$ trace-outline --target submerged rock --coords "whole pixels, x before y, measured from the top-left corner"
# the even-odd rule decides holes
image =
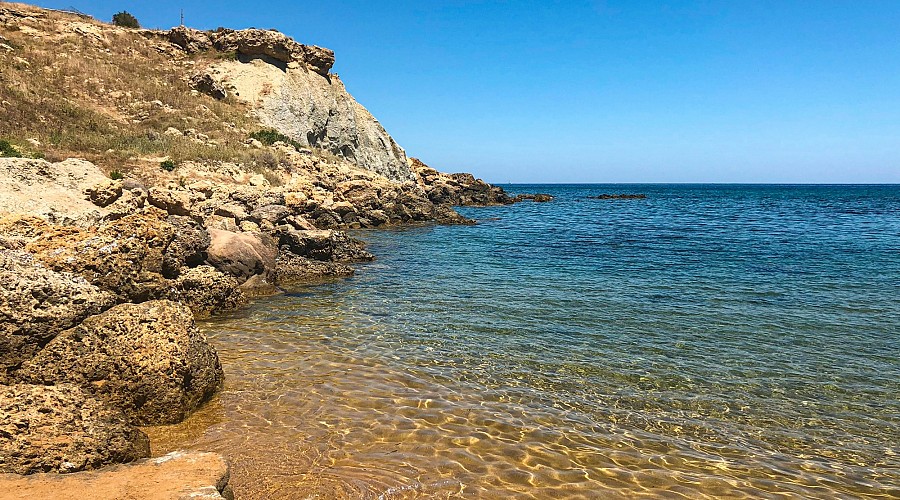
[[[192,313],[186,306],[164,300],[133,304],[121,304],[99,315],[90,317],[78,326],[61,333],[32,359],[24,364],[18,374],[21,379],[41,384],[73,383],[122,410],[136,424],[158,424],[179,422],[222,387],[223,373],[215,350],[195,326]]]
[[[0,386],[0,473],[30,474],[40,472],[57,472],[68,473],[97,468],[107,464],[129,462],[150,455],[149,439],[143,432],[131,426],[122,412],[90,396],[79,387],[67,384],[51,386],[18,384],[10,386]],[[0,478],[0,492],[7,493],[13,490]],[[19,498],[38,498],[26,495]],[[89,494],[84,498],[95,497]]]
[[[124,465],[111,466],[98,471],[80,472],[66,475],[36,474],[28,476],[12,475],[0,475],[0,497],[8,493],[13,498],[52,498],[56,500],[81,500],[85,499],[106,500],[135,498],[169,500],[194,499],[201,500],[234,499],[233,494],[229,486],[230,472],[227,462],[218,454],[193,451],[176,451],[160,457],[147,459]]]

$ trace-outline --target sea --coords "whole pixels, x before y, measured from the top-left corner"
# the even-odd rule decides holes
[[[243,310],[199,324],[218,350],[226,373],[225,391],[181,425],[148,429],[156,455],[182,447],[221,452],[230,458],[234,492],[241,498],[534,498],[773,498],[900,498],[900,185],[741,185],[593,184],[589,185],[505,185],[510,193],[549,193],[552,202],[458,209],[477,225],[431,225],[355,232],[377,259],[357,266],[353,278],[298,285]],[[645,199],[592,199],[601,194],[645,194]]]

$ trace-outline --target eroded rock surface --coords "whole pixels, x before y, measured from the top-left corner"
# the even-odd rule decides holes
[[[430,201],[437,205],[472,206],[480,206],[501,205],[514,203],[516,200],[508,195],[502,188],[490,184],[467,173],[461,173],[449,174],[440,172],[426,165],[418,159],[413,158],[409,161],[411,169],[416,173],[418,183]]]
[[[227,462],[219,454],[191,451],[176,451],[161,457],[142,460],[130,464],[111,466],[100,470],[63,475],[37,474],[27,476],[0,474],[0,500],[14,499],[103,500],[137,499],[146,500],[217,500],[234,498],[229,486],[230,474]]]
[[[87,317],[102,312],[115,304],[115,296],[88,283],[83,277],[67,273],[57,273],[37,263],[32,255],[17,250],[0,250],[0,383],[7,379],[9,373],[34,355],[60,332],[74,326]]]
[[[52,386],[17,384],[9,386],[0,386],[0,473],[30,474],[40,472],[55,472],[68,473],[97,468],[107,464],[128,462],[150,455],[149,439],[145,434],[131,425],[121,411],[91,397],[79,387],[67,384]],[[10,494],[11,489],[0,479],[0,497]],[[41,498],[28,496],[18,498]]]
[[[192,313],[186,306],[165,300],[131,304],[121,304],[99,315],[90,317],[76,327],[62,332],[31,360],[24,363],[17,375],[23,380],[43,384],[73,383],[124,412],[136,424],[178,423],[222,386],[223,372],[216,353],[196,327]]]
[[[40,216],[52,222],[69,224],[76,223],[88,225],[97,221],[103,214],[99,207],[87,199],[83,194],[85,190],[109,179],[94,165],[84,160],[69,159],[62,162],[54,163],[39,159],[15,158],[0,158],[0,201],[0,212],[29,214]]]

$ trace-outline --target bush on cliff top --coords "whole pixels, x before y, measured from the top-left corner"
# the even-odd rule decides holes
[[[138,21],[133,15],[126,11],[122,11],[113,15],[112,19],[113,25],[131,28],[140,28],[140,25]]]

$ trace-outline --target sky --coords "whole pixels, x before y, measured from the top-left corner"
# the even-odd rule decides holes
[[[122,9],[134,14],[144,27],[168,28],[177,25],[183,8],[186,25],[200,29],[257,27],[278,29],[303,43],[329,47],[337,54],[334,68],[352,94],[377,117],[407,153],[442,171],[468,171],[491,182],[739,182],[762,183],[900,183],[900,1],[853,0],[589,1],[412,1],[244,2],[63,0],[36,2],[45,7],[74,8],[105,21]]]

